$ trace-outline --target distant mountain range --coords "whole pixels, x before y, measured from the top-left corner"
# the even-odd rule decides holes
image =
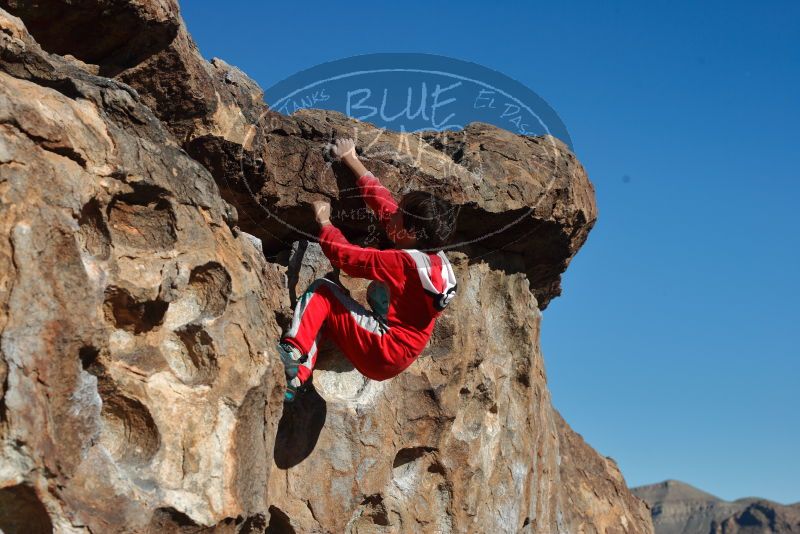
[[[656,534],[800,534],[800,503],[784,505],[760,498],[749,497],[731,501],[726,501],[680,481],[668,480],[660,483],[632,488],[632,492],[650,505]]]

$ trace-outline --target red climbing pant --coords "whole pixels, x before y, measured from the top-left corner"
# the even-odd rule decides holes
[[[396,346],[388,325],[379,315],[365,307],[347,294],[343,288],[331,280],[323,278],[314,281],[297,301],[291,326],[282,339],[297,347],[302,353],[308,355],[307,361],[298,368],[298,376],[302,384],[310,377],[316,364],[318,343],[322,334],[332,339],[359,372],[372,379],[383,380],[396,375],[412,362],[397,362],[393,355],[405,353]]]

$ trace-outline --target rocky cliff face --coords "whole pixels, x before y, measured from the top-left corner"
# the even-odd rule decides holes
[[[143,532],[151,522],[180,524],[185,517],[210,526],[228,517],[248,518],[264,511],[273,439],[281,408],[281,373],[265,355],[278,332],[274,311],[286,300],[278,290],[285,275],[246,239],[229,228],[231,214],[207,171],[186,154],[128,86],[93,76],[57,57],[44,54],[26,33],[20,21],[4,14],[1,21],[2,61],[0,68],[0,155],[2,210],[0,217],[2,368],[0,503],[2,530],[24,532],[7,524],[25,525],[34,519],[59,531]]]
[[[0,5],[22,17],[47,51],[42,50],[17,17],[0,15],[0,228],[5,239],[0,240],[0,396],[0,528],[6,532],[652,532],[647,508],[629,493],[613,461],[598,456],[552,410],[539,345],[540,310],[559,293],[559,277],[585,239],[596,217],[593,190],[582,167],[564,145],[551,138],[525,138],[482,124],[458,133],[411,136],[384,132],[333,113],[307,110],[287,118],[267,110],[257,85],[232,66],[200,58],[172,1],[91,1],[57,19],[59,2],[2,0]],[[436,189],[459,208],[458,246],[449,252],[459,279],[459,295],[439,321],[429,348],[407,372],[385,383],[364,380],[332,346],[322,352],[314,390],[290,410],[279,403],[284,380],[271,349],[296,297],[310,280],[331,269],[313,242],[307,204],[320,196],[333,200],[335,218],[353,240],[383,245],[346,172],[326,160],[324,145],[335,135],[357,136],[367,166],[399,193],[412,188]],[[101,23],[107,36],[86,40],[80,29]],[[364,282],[343,277],[342,283],[360,298]]]

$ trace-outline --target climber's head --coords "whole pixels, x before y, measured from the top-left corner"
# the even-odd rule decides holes
[[[403,196],[399,204],[399,208],[392,216],[387,226],[389,237],[398,247],[404,248],[437,249],[441,249],[449,240],[454,233],[456,224],[456,217],[455,210],[449,202],[431,193],[422,191],[411,191]]]

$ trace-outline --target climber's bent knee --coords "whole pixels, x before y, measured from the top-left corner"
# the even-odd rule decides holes
[[[318,291],[320,287],[327,287],[335,291],[343,292],[343,288],[335,282],[327,278],[322,277],[315,280],[311,282],[307,288],[304,293],[307,294],[314,293]]]

